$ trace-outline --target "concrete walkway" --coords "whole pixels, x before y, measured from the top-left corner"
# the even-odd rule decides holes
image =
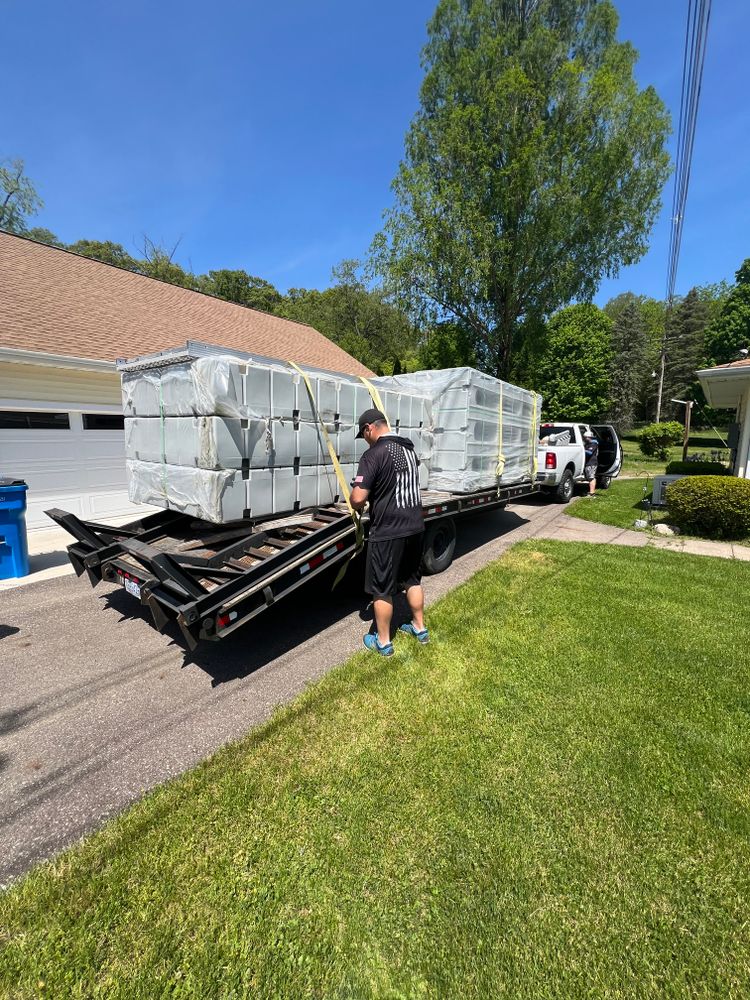
[[[563,516],[547,525],[541,525],[534,536],[540,538],[553,538],[560,541],[578,541],[639,547],[650,547],[688,553],[750,562],[750,547],[730,542],[722,542],[688,538],[658,536],[646,531],[639,531],[588,521],[572,516]]]

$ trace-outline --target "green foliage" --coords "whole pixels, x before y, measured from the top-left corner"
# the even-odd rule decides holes
[[[83,239],[68,245],[68,249],[81,255],[132,271],[140,270],[139,262],[129,255],[121,244],[110,241],[100,241]]]
[[[419,355],[420,367],[424,369],[438,369],[467,366],[476,367],[476,354],[472,335],[468,329],[460,324],[447,321],[430,327],[419,347]]]
[[[718,462],[688,461],[683,461],[679,460],[670,462],[666,468],[666,474],[701,475],[732,475],[732,470]]]
[[[610,342],[612,322],[601,309],[592,304],[579,304],[560,310],[549,323],[544,349],[535,366],[533,385],[542,394],[545,418],[590,421],[599,419],[608,410],[609,402],[611,351]]]
[[[666,492],[667,506],[670,516],[683,531],[713,538],[744,538],[750,535],[750,480],[711,475],[705,476],[686,477],[670,485]]]
[[[170,249],[145,236],[143,248],[144,258],[136,263],[140,273],[159,280],[186,288],[193,289],[197,288],[197,282],[194,276],[185,270],[173,260],[179,241]]]
[[[669,448],[683,440],[684,434],[684,427],[676,421],[664,422],[650,424],[641,430],[639,438],[639,447],[643,454],[650,457],[656,457],[666,461],[669,457]]]
[[[20,159],[0,161],[0,229],[12,233],[22,235],[27,232],[27,217],[37,213],[44,204],[34,186],[24,172],[24,161]]]
[[[671,398],[694,399],[700,388],[695,375],[696,370],[700,368],[705,354],[705,335],[709,317],[709,307],[695,287],[683,297],[676,301],[667,319],[666,340],[666,357],[662,413],[681,413],[683,408],[670,402]],[[702,395],[698,398],[704,402]]]
[[[725,364],[740,358],[739,350],[743,348],[750,348],[750,258],[747,258],[736,273],[736,282],[723,304],[720,312],[706,332],[706,355],[710,364]]]
[[[334,285],[325,291],[292,289],[276,310],[278,314],[313,326],[378,374],[397,374],[406,370],[413,370],[417,359],[418,333],[407,317],[397,306],[384,288],[369,288],[362,277],[360,263],[355,260],[346,260],[332,270]]]
[[[42,243],[60,248],[64,248],[65,244],[52,232],[48,229],[43,227],[32,227],[23,233],[24,237]]]
[[[664,142],[669,130],[668,114],[652,87],[639,91],[632,72],[638,55],[630,44],[616,41],[617,14],[610,0],[542,0],[533,4],[503,0],[441,0],[428,27],[420,108],[407,134],[405,156],[393,185],[395,201],[373,246],[374,261],[419,317],[451,314],[474,333],[481,366],[502,377],[509,375],[519,319],[543,318],[571,300],[591,298],[602,278],[641,258],[660,205],[660,193],[670,169]]]
[[[198,279],[199,290],[251,308],[270,313],[276,312],[282,302],[282,295],[271,283],[259,277],[250,275],[244,270],[219,269],[221,270],[210,270],[207,275],[201,275]]]
[[[649,335],[640,307],[634,295],[618,312],[612,325],[611,344],[612,350],[610,370],[610,404],[609,417],[622,431],[631,428],[635,421],[649,363]]]

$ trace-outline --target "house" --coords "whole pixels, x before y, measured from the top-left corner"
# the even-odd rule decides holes
[[[732,409],[736,411],[736,424],[730,430],[729,444],[733,451],[733,471],[736,476],[743,478],[750,478],[750,358],[698,371],[697,374],[709,405],[718,409]]]
[[[0,232],[0,475],[20,476],[29,484],[27,523],[30,530],[42,530],[51,526],[43,511],[56,505],[87,519],[128,519],[138,515],[127,499],[122,405],[115,359],[149,353],[195,340],[356,375],[372,375],[368,369],[313,328],[137,274],[63,250]]]

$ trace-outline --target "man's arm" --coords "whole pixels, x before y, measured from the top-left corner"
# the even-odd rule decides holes
[[[356,486],[351,490],[350,501],[352,506],[355,510],[360,511],[363,509],[367,502],[369,494],[369,490]]]

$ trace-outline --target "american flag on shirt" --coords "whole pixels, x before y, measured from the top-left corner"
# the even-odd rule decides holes
[[[386,446],[393,461],[396,472],[395,500],[398,508],[408,508],[420,506],[420,496],[418,462],[417,458],[413,450],[389,441]]]

